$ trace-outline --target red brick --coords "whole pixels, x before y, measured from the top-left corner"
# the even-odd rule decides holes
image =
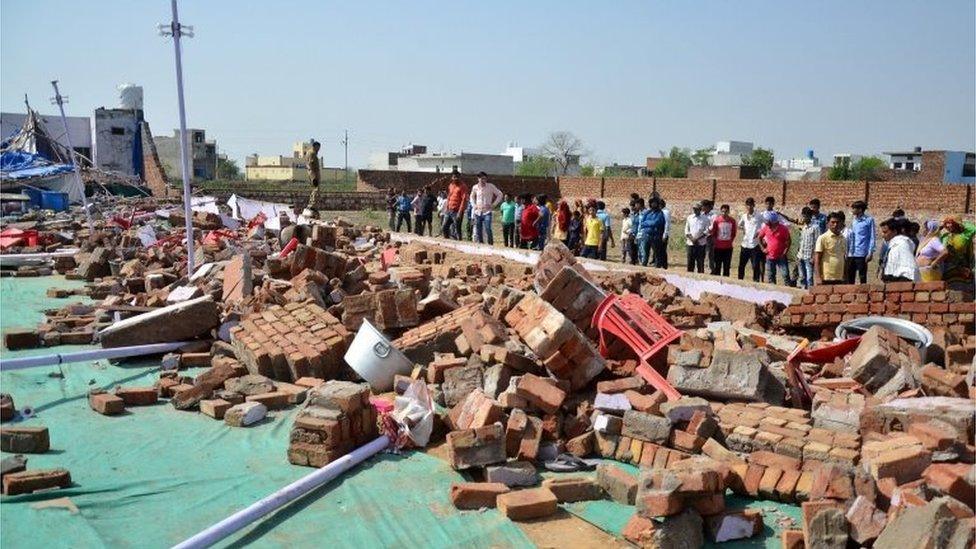
[[[54,488],[65,488],[71,486],[72,482],[68,469],[35,469],[20,472],[4,474],[2,478],[2,484],[3,494],[8,496],[32,493],[39,490]]]
[[[634,505],[638,486],[638,482],[636,478],[615,465],[605,463],[597,466],[597,482],[607,493],[610,498],[619,503],[630,505]]]
[[[468,510],[484,508],[495,508],[496,504],[496,498],[502,494],[508,493],[510,490],[504,483],[474,482],[461,483],[453,484],[450,489],[450,498],[453,504],[457,509]]]
[[[122,413],[125,408],[125,404],[122,398],[108,393],[91,393],[89,396],[89,404],[92,409],[104,415],[114,415]]]
[[[872,476],[877,480],[888,477],[893,478],[900,484],[910,482],[919,478],[924,470],[929,466],[931,459],[931,453],[920,445],[915,446],[906,446],[884,452],[870,461],[869,465]]]
[[[602,499],[605,495],[603,490],[596,482],[593,478],[583,477],[559,477],[544,480],[542,486],[549,489],[556,497],[560,503],[564,503]]]
[[[115,391],[115,395],[121,398],[124,402],[125,406],[139,406],[155,404],[158,400],[158,392],[156,387],[118,387]]]
[[[548,516],[554,514],[558,508],[558,501],[555,495],[547,488],[543,487],[504,493],[497,496],[496,503],[499,511],[511,520],[526,520]]]
[[[566,397],[566,392],[562,390],[540,377],[533,374],[524,374],[521,377],[516,388],[516,393],[526,399],[532,404],[544,411],[551,414],[556,413]]]
[[[200,401],[199,405],[201,413],[217,420],[222,420],[226,411],[233,405],[229,402],[222,399],[205,399]]]
[[[976,488],[967,481],[966,477],[973,469],[973,465],[958,463],[937,463],[929,466],[923,473],[922,477],[929,487],[933,488],[960,501],[965,504],[971,509],[976,505]]]

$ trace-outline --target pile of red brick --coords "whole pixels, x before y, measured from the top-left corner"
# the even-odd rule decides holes
[[[329,381],[309,391],[306,405],[296,417],[291,431],[288,452],[288,460],[295,465],[321,467],[344,455],[375,438],[378,432],[376,411],[369,402],[370,392],[368,385],[337,381]]]
[[[780,325],[785,328],[796,327],[825,327],[834,326],[844,321],[869,315],[878,315],[901,318],[927,326],[944,326],[947,330],[961,335],[972,334],[976,310],[971,293],[947,289],[944,281],[930,282],[895,282],[883,284],[851,285],[827,285],[815,286],[801,298],[801,303],[788,306],[780,320]]]

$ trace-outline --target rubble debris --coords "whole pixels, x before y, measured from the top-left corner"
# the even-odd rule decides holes
[[[316,467],[322,467],[375,438],[377,434],[376,411],[369,401],[370,390],[368,385],[332,380],[310,390],[303,408],[296,417],[289,438],[288,459],[292,464]]]
[[[98,336],[103,347],[115,347],[181,341],[196,338],[219,325],[219,312],[217,303],[209,295],[167,306],[114,323],[99,332]]]
[[[267,414],[268,408],[263,404],[259,402],[246,402],[232,406],[224,412],[224,421],[227,425],[237,427],[246,427],[254,424],[264,419]]]

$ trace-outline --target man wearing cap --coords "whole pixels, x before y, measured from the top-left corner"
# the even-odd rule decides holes
[[[472,209],[472,218],[474,225],[474,240],[479,243],[484,243],[485,237],[487,231],[487,241],[488,245],[493,245],[492,220],[492,210],[502,202],[503,195],[499,189],[487,180],[486,172],[479,172],[476,184],[472,187],[470,200]]]
[[[860,284],[865,284],[867,280],[867,264],[872,261],[876,243],[876,228],[874,219],[865,213],[868,205],[863,201],[859,200],[851,204],[854,216],[846,231],[847,245],[847,259],[845,267],[846,282],[853,285],[858,278]]]
[[[321,172],[318,154],[321,146],[319,141],[311,140],[311,150],[305,154],[305,161],[308,180],[313,188],[310,196],[308,205],[303,213],[307,217],[319,217],[315,205],[318,196]]]

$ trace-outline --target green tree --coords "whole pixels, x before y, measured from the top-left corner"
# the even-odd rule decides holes
[[[654,169],[654,175],[660,177],[683,178],[687,176],[688,169],[692,164],[692,158],[689,150],[676,147],[672,147],[669,153],[665,156],[661,150],[662,159]]]
[[[756,147],[750,155],[743,159],[743,165],[754,167],[758,169],[761,177],[764,177],[771,172],[774,161],[774,154],[772,150],[759,147]]]
[[[888,167],[887,163],[881,158],[872,156],[868,157],[863,157],[856,161],[850,168],[850,179],[860,181],[878,181],[882,180],[883,173]]]
[[[557,170],[557,164],[553,159],[540,156],[529,157],[519,163],[516,171],[517,175],[524,176],[552,176],[556,174]]]
[[[580,171],[580,175],[586,177],[591,177],[595,175],[596,167],[590,163],[582,165]]]
[[[828,172],[828,180],[842,181],[851,179],[851,170],[848,162],[844,162],[842,163],[831,167]]]
[[[695,166],[708,166],[713,150],[709,148],[702,148],[696,150],[691,156]]]
[[[244,178],[239,167],[235,161],[226,157],[218,156],[217,161],[217,171],[216,178],[220,180],[240,180]]]

